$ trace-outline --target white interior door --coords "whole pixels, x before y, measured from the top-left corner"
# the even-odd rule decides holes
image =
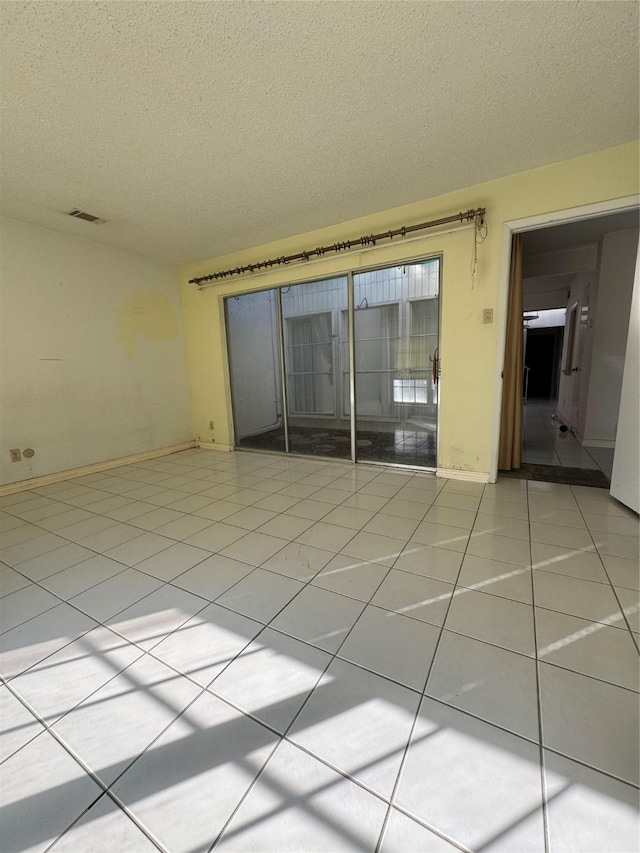
[[[639,397],[640,379],[640,249],[636,260],[636,264],[624,370],[610,491],[612,496],[636,512],[640,512],[640,401]]]

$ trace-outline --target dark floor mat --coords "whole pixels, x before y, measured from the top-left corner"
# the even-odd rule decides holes
[[[520,468],[507,471],[499,471],[499,477],[541,481],[563,484],[575,485],[609,489],[611,480],[600,470],[523,463]]]

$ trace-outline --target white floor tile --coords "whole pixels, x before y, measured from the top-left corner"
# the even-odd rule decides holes
[[[325,523],[333,524],[355,530],[361,530],[374,517],[375,513],[371,510],[359,509],[342,505],[329,512],[323,519]]]
[[[277,513],[265,509],[261,509],[254,507],[249,507],[245,508],[241,508],[226,519],[229,524],[249,530],[253,530],[270,520],[277,517]]]
[[[142,655],[142,651],[104,627],[97,627],[11,681],[12,686],[49,725],[71,710]]]
[[[42,579],[94,556],[94,552],[80,545],[67,543],[58,548],[19,564],[19,571],[34,581],[41,581]]]
[[[303,589],[276,617],[271,624],[273,628],[330,652],[335,652],[343,641],[362,612],[364,604],[353,599],[310,585]]]
[[[469,538],[469,533],[468,529],[450,525],[423,521],[418,527],[413,535],[413,540],[419,543],[427,545],[431,545],[450,550],[461,552],[465,552]]]
[[[31,585],[31,581],[24,575],[20,574],[10,567],[2,565],[0,568],[0,597],[3,597]]]
[[[395,803],[432,827],[467,848],[474,850],[488,849],[544,851],[544,838],[540,760],[538,746],[427,698],[422,706],[395,798]],[[514,837],[522,820],[531,814],[534,818],[516,844]]]
[[[638,764],[640,727],[638,693],[542,662],[540,666],[540,681],[543,737],[545,745],[572,758],[638,786]]]
[[[48,732],[44,732],[7,760],[2,767],[3,795],[3,814],[2,847],[8,851],[45,851],[73,821],[77,819],[101,793],[101,789],[59,743]]]
[[[8,757],[27,744],[35,737],[44,731],[43,727],[29,710],[15,697],[7,687],[0,685],[0,762],[5,761]]]
[[[453,584],[393,569],[388,574],[373,597],[371,603],[391,611],[438,626],[443,624],[454,588]]]
[[[487,513],[478,513],[473,529],[473,534],[486,533],[529,541],[529,522],[524,519],[507,518]]]
[[[361,531],[354,536],[342,549],[342,553],[347,556],[371,562],[376,562],[389,567],[393,565],[405,546],[407,540]]]
[[[215,554],[188,570],[173,579],[173,584],[194,594],[212,601],[254,570],[250,565]]]
[[[369,600],[386,574],[388,569],[382,565],[339,554],[334,556],[315,576],[312,581],[313,585],[364,601]]]
[[[173,545],[173,540],[156,532],[148,532],[142,534],[106,551],[105,555],[127,566],[131,567]]]
[[[406,546],[394,564],[394,569],[446,581],[450,583],[455,583],[463,559],[462,554],[447,549],[426,545],[411,540]]]
[[[600,554],[619,557],[636,561],[637,564],[640,560],[640,539],[636,536],[629,536],[612,533],[605,533],[592,531],[592,535],[597,549]],[[30,543],[25,543],[25,548]]]
[[[344,546],[355,536],[355,531],[351,529],[321,522],[317,522],[298,537],[297,541],[307,545],[336,553],[344,548]]]
[[[52,847],[52,853],[86,853],[90,850],[97,851],[96,840],[100,839],[99,843],[103,851],[134,851],[138,853],[156,853],[157,848],[116,803],[104,794],[69,831]]]
[[[244,615],[266,624],[302,589],[303,584],[293,579],[260,569],[256,569],[216,599],[220,604]]]
[[[187,544],[213,552],[219,552],[239,539],[246,534],[245,529],[234,527],[225,523],[218,522],[213,524],[192,536],[188,537]]]
[[[382,514],[419,521],[423,520],[430,504],[426,505],[422,503],[394,497],[386,502],[380,510]]]
[[[5,678],[10,678],[37,663],[97,625],[95,621],[66,603],[61,604],[0,635],[0,673]]]
[[[331,665],[291,729],[290,739],[387,798],[391,795],[418,706],[419,694],[349,663],[336,659]]]
[[[66,599],[76,595],[105,580],[125,570],[126,566],[102,555],[96,555],[69,568],[43,578],[40,583],[50,591],[61,598]]]
[[[150,510],[151,511],[136,517],[134,526],[148,531],[152,531],[159,527],[168,523],[184,517],[183,513],[163,507]]]
[[[241,800],[273,749],[277,738],[272,732],[241,714],[213,696],[204,694],[193,703],[184,716],[171,725],[135,765],[129,769],[113,788],[114,794],[157,839],[171,853],[190,853],[208,850]]]
[[[538,726],[536,696],[535,662],[525,656],[469,638],[451,633],[445,630],[440,641],[433,668],[426,687],[426,694],[534,741],[538,740]]]
[[[210,692],[227,700],[281,733],[285,732],[320,678],[331,658],[323,651],[267,628],[209,685]]]
[[[497,535],[493,533],[472,533],[465,553],[485,558],[528,567],[531,562],[530,545],[528,541]]]
[[[296,542],[291,542],[273,556],[263,562],[262,567],[283,575],[302,581],[309,581],[334,557],[334,553]]]
[[[221,551],[222,555],[232,559],[241,561],[255,567],[259,566],[264,561],[278,552],[288,544],[288,540],[268,535],[264,533],[254,531],[246,534],[241,538]]]
[[[80,610],[98,621],[103,622],[155,590],[160,586],[160,582],[150,576],[132,569],[126,570],[70,599],[71,603]]]
[[[610,585],[536,569],[534,572],[535,606],[565,613],[598,622],[611,622],[611,624],[620,624],[620,608]]]
[[[283,742],[269,762],[264,772],[230,823],[216,849],[222,851],[259,850],[268,853],[299,853],[304,850],[323,851],[327,852],[374,850],[384,821],[387,806],[380,800],[291,744]]]
[[[59,536],[49,533],[43,533],[43,535],[0,550],[0,560],[9,566],[16,567],[24,563],[54,550],[68,544],[67,541]]]
[[[538,645],[538,655],[540,659],[580,673],[638,691],[640,675],[638,655],[631,636],[621,618],[614,627],[539,608],[536,617],[536,626]]]
[[[119,524],[99,532],[80,540],[81,544],[99,553],[105,553],[110,556],[126,543],[131,540],[135,540],[141,537],[141,529],[125,524]],[[147,536],[153,536],[150,532]]]
[[[51,608],[59,604],[60,599],[40,587],[32,584],[0,599],[0,632],[4,633]]]
[[[599,853],[606,850],[612,853],[628,853],[638,847],[638,794],[637,789],[550,752],[545,750],[545,771],[548,783],[557,790],[549,799],[548,810],[550,845],[550,853]]]
[[[188,675],[197,683],[205,687],[242,651],[263,628],[262,624],[218,605],[212,603],[182,625],[153,649],[153,655],[179,671]]]
[[[464,558],[458,580],[458,584],[467,588],[529,604],[532,602],[532,585],[531,570],[525,567],[467,554]]]
[[[184,540],[209,526],[209,520],[196,516],[186,515],[157,528],[153,531],[160,536],[176,540]]]
[[[380,849],[380,853],[407,853],[407,851],[421,851],[421,853],[455,853],[460,849],[393,807],[390,811],[388,822]]]
[[[533,606],[462,587],[458,587],[454,593],[444,626],[449,630],[526,655],[535,656],[535,649],[533,614]]]
[[[110,627],[145,650],[151,649],[172,632],[177,629],[207,605],[207,600],[171,585],[165,585],[119,613],[107,622]]]
[[[257,532],[290,541],[295,539],[302,534],[314,524],[312,520],[296,517],[286,514],[281,514],[261,525]]]
[[[531,538],[532,542],[540,542],[545,544],[559,546],[568,549],[577,550],[594,551],[595,547],[589,531],[580,529],[576,527],[572,527],[555,524],[545,524],[531,521]]]
[[[597,553],[585,551],[568,549],[560,546],[531,542],[533,568],[588,580],[608,584],[608,579],[603,567],[602,561]]]
[[[640,590],[640,565],[634,561],[623,558],[606,555],[602,555],[601,558],[611,583],[615,586],[636,590]]]
[[[470,531],[473,526],[476,519],[476,512],[453,508],[446,506],[433,504],[424,517],[425,522],[461,528],[466,531]]]
[[[136,564],[136,569],[151,575],[161,580],[170,581],[189,569],[205,560],[211,556],[209,552],[181,542],[172,545]]]
[[[339,651],[339,656],[416,690],[423,690],[440,631],[432,625],[369,605],[362,614]]]
[[[57,733],[91,769],[104,784],[110,785],[126,768],[198,694],[200,688],[146,654],[102,687],[87,700],[57,722],[53,728]]]

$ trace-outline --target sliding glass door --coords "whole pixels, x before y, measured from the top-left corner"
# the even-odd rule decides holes
[[[226,299],[226,318],[236,442],[237,446],[318,456],[436,468],[437,460],[439,293],[440,262],[435,259],[300,284]]]
[[[436,468],[437,450],[439,303],[439,262],[438,258],[427,261],[354,274],[355,387],[356,405],[356,446],[358,459]]]
[[[350,425],[340,412],[340,372],[339,367],[341,330],[338,321],[348,302],[347,277],[341,277],[286,287],[281,291],[284,338],[284,361],[287,392],[288,435],[290,452],[340,458],[351,458]]]

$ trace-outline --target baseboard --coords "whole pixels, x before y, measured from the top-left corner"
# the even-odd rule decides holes
[[[598,439],[588,440],[590,439],[584,440],[583,438],[582,443],[583,447],[603,448],[614,449],[615,447],[615,440],[596,440]]]
[[[233,445],[222,444],[218,443],[201,441],[197,440],[195,443],[195,446],[200,449],[211,450],[221,452],[231,452],[235,449]]]
[[[469,471],[454,469],[438,468],[436,471],[436,477],[458,480],[477,483],[481,483],[485,484],[490,482],[490,477],[489,473]]]
[[[27,490],[107,470],[129,464],[133,464],[151,459],[168,455],[192,448],[197,445],[191,440],[185,442],[157,449],[84,466],[0,486],[0,497]]]

